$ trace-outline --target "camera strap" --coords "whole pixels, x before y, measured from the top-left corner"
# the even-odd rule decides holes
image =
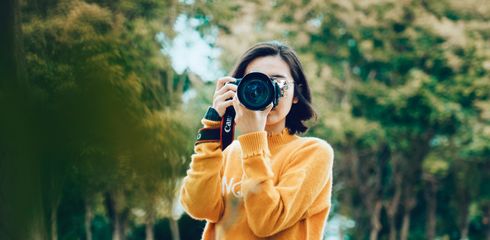
[[[196,139],[195,145],[206,142],[219,142],[220,140],[220,129],[218,128],[202,128],[200,129],[199,130]]]
[[[231,144],[234,139],[234,130],[235,124],[234,120],[236,113],[233,107],[228,107],[225,112],[223,116],[221,121],[220,132],[221,147],[223,151],[227,147]]]

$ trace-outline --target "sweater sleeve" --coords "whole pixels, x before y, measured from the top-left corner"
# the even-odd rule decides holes
[[[244,196],[244,202],[248,223],[252,231],[259,237],[265,237],[273,235],[297,223],[307,212],[322,191],[330,191],[328,181],[330,181],[333,163],[333,151],[329,144],[319,139],[312,139],[307,145],[303,146],[296,152],[292,153],[291,158],[280,177],[278,182],[275,186],[273,180],[274,175],[270,163],[266,132],[256,132],[240,136],[238,139],[242,148],[242,160],[244,175],[242,182],[242,192]],[[328,208],[330,204],[329,199],[323,208]]]
[[[208,142],[197,144],[194,148],[194,153],[191,160],[190,167],[187,171],[187,175],[184,179],[180,192],[180,200],[184,208],[189,215],[196,219],[206,220],[214,223],[219,221],[223,211],[224,205],[220,189],[221,183],[221,173],[223,162],[223,154],[219,142]],[[220,122],[203,119],[202,122],[205,128],[215,128],[219,127]]]

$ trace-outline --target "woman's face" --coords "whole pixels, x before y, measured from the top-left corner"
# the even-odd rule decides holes
[[[298,102],[297,98],[294,98],[294,81],[291,75],[289,66],[280,56],[277,55],[273,56],[269,56],[261,57],[257,58],[250,62],[245,71],[245,75],[252,72],[259,72],[263,73],[267,75],[274,80],[287,84],[287,88],[284,92],[284,96],[279,99],[279,104],[268,114],[266,125],[274,125],[280,123],[284,121],[291,108],[292,104]]]

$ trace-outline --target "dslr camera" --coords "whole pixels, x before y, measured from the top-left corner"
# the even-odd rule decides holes
[[[284,91],[287,85],[279,83],[270,78],[269,76],[263,73],[257,72],[253,72],[246,75],[242,78],[237,78],[236,82],[230,82],[230,84],[234,84],[238,86],[237,91],[238,98],[243,105],[247,108],[251,110],[258,111],[263,110],[272,103],[273,104],[273,108],[277,106],[279,101],[280,97],[284,96]]]

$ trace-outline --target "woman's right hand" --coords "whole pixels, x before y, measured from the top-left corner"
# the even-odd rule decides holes
[[[213,98],[213,103],[212,108],[214,108],[218,113],[220,117],[224,117],[223,116],[226,110],[229,106],[233,106],[233,97],[235,96],[237,89],[237,85],[233,84],[227,84],[227,83],[236,81],[236,79],[232,77],[226,76],[228,77],[224,77],[217,80],[216,87]]]

